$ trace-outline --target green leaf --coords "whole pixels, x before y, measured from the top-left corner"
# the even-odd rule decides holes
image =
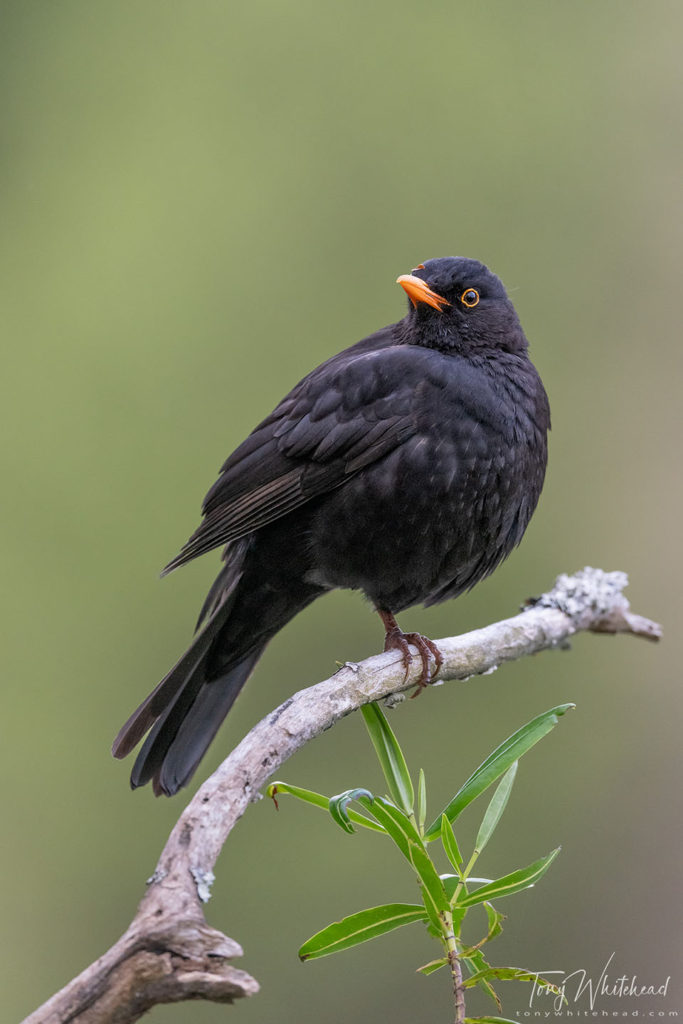
[[[438,925],[430,920],[426,924],[427,933],[441,942],[443,942],[444,932],[443,922],[439,920]]]
[[[405,813],[386,800],[380,797],[376,797],[371,805],[365,797],[361,797],[360,802],[375,818],[382,827],[388,833],[407,860],[411,861],[409,846],[410,841],[422,846],[422,841],[414,824]]]
[[[560,851],[559,847],[548,855],[538,860],[525,868],[520,869],[482,886],[474,892],[462,896],[458,901],[457,907],[468,907],[482,902],[501,898],[522,890],[534,885],[545,873]]]
[[[328,926],[310,938],[300,948],[298,954],[302,961],[319,958],[354,946],[407,924],[419,921],[425,921],[427,917],[424,907],[418,905],[397,903],[378,906],[358,912]]]
[[[420,834],[423,834],[426,817],[426,783],[424,770],[421,767],[419,771],[418,784],[417,811],[417,821]]]
[[[407,814],[413,814],[414,792],[412,783],[403,754],[396,738],[378,704],[374,702],[361,706],[361,712],[387,782],[392,800]]]
[[[464,1024],[519,1024],[519,1022],[498,1016],[483,1016],[479,1017],[464,1017]]]
[[[347,806],[351,801],[356,800],[363,796],[371,805],[375,797],[368,790],[360,788],[354,788],[330,798],[329,803],[329,811],[333,819],[342,829],[348,833],[352,833],[355,831],[349,820],[349,815],[347,811]]]
[[[441,819],[441,835],[442,843],[448,859],[456,872],[460,873],[461,868],[462,858],[452,826],[444,814]]]
[[[450,905],[441,880],[431,860],[421,844],[410,841],[409,846],[410,859],[422,884],[423,900],[433,922],[442,921],[441,914],[450,911]]]
[[[328,809],[328,798],[315,792],[290,785],[281,781],[276,781],[268,786],[266,792],[267,796],[273,799],[276,807],[279,811],[279,805],[276,797],[281,794],[290,794],[305,802],[321,808]]]
[[[461,956],[473,956],[484,944],[489,942],[502,933],[502,922],[506,916],[500,913],[489,903],[485,902],[483,905],[486,911],[488,922],[488,928],[487,935],[474,946],[462,948]]]
[[[563,995],[562,990],[553,983],[534,972],[519,968],[505,967],[488,967],[463,981],[463,987],[468,988],[478,984],[480,980],[491,978],[502,980],[510,980],[527,981],[535,983],[537,987],[546,989],[557,995]]]
[[[447,965],[449,961],[447,957],[443,957],[429,962],[416,969],[416,972],[421,973],[426,976],[431,974],[443,967]]]
[[[452,908],[451,913],[455,935],[459,935],[464,918],[467,912],[467,908]]]
[[[484,941],[489,942],[502,933],[502,921],[505,920],[505,915],[499,912],[487,901],[483,905],[487,915],[488,925],[488,933]]]
[[[498,823],[507,804],[518,767],[518,761],[514,761],[499,783],[489,804],[479,829],[475,843],[475,853],[480,854],[488,842]]]
[[[281,781],[277,781],[268,786],[266,793],[272,798],[277,808],[277,796],[281,794],[289,794],[304,802],[329,812],[329,799],[321,794],[302,788],[293,786]],[[385,832],[381,825],[359,813],[348,811],[348,818],[353,823],[378,832]]]
[[[426,910],[429,916],[431,934],[441,938],[445,926],[439,912],[449,909],[442,883],[425,849],[421,838],[414,824],[406,814],[388,801],[376,796],[371,806],[365,797],[361,797],[361,802],[384,828],[401,852],[412,865],[422,884],[421,888]]]
[[[458,875],[444,874],[440,876],[446,893],[449,900],[451,900],[458,885],[462,884],[462,878]]]
[[[522,727],[504,741],[474,772],[443,811],[450,822],[454,822],[463,809],[483,792],[517,760],[550,731],[567,711],[575,707],[575,704],[563,704],[546,711]],[[432,841],[440,835],[441,813],[429,827],[425,836],[426,841]]]
[[[460,957],[465,963],[468,973],[472,976],[478,973],[482,974],[484,970],[490,966],[486,960],[481,950],[478,950],[470,955],[464,954]],[[480,988],[489,996],[500,1011],[502,1008],[502,1003],[497,993],[490,984],[484,977],[481,977],[477,983]]]

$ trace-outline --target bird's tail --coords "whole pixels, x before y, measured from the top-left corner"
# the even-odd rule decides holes
[[[205,628],[197,636],[188,650],[122,727],[111,749],[115,757],[122,758],[132,751],[148,730],[148,735],[137,757],[131,775],[132,789],[151,781],[155,794],[172,795],[188,782],[263,651],[268,638],[225,669],[220,675],[210,669],[213,644],[229,618],[233,601],[225,599],[211,615]]]
[[[176,696],[156,721],[137,756],[131,775],[131,788],[138,788],[151,780],[155,795],[173,795],[189,781],[261,654],[263,649],[258,649],[244,658],[221,677],[206,681],[201,665],[197,666],[187,678]],[[113,748],[115,756],[124,757],[128,747],[125,742]]]
[[[273,632],[256,630],[249,636],[242,636],[242,645],[231,652],[223,648],[233,612],[249,546],[248,542],[239,542],[226,551],[226,564],[218,576],[203,606],[194,641],[176,664],[124,724],[114,742],[112,752],[117,759],[127,756],[148,732],[147,737],[137,756],[131,775],[132,789],[152,781],[154,793],[172,795],[188,782],[255,665]]]
[[[270,639],[294,616],[324,592],[324,588],[302,581],[306,569],[280,554],[280,538],[276,535],[270,547],[263,550],[248,538],[230,544],[224,556],[226,563],[215,581],[203,606],[195,639],[183,656],[125,723],[114,742],[112,751],[115,757],[124,758],[147,734],[131,772],[131,784],[134,789],[151,781],[155,794],[172,795],[187,784]]]

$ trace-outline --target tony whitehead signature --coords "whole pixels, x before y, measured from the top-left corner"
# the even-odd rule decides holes
[[[540,971],[533,983],[529,1004],[530,1008],[537,998],[552,996],[553,1010],[560,1011],[565,1001],[575,1003],[586,993],[592,1011],[595,1005],[598,996],[624,997],[666,996],[670,980],[670,975],[661,985],[641,984],[636,974],[629,976],[625,974],[613,979],[608,974],[608,969],[615,956],[614,951],[608,959],[598,979],[591,977],[585,969],[578,969],[568,974],[562,970]],[[559,991],[553,992],[539,983],[539,978],[548,978]]]

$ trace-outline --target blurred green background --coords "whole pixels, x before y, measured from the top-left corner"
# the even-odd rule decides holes
[[[391,716],[412,765],[426,768],[434,811],[498,741],[535,714],[568,699],[579,706],[522,764],[508,811],[480,869],[490,875],[524,865],[562,842],[563,853],[541,885],[501,907],[512,916],[491,954],[497,963],[598,974],[613,951],[613,971],[659,985],[672,974],[666,1002],[617,1001],[619,1009],[680,1009],[680,468],[681,4],[635,2],[311,3],[130,0],[114,3],[3,2],[0,40],[3,375],[2,685],[1,1020],[21,1018],[110,945],[126,927],[185,795],[168,802],[127,788],[129,766],[112,761],[109,746],[120,724],[184,649],[219,556],[212,555],[162,583],[157,573],[197,524],[200,500],[224,458],[291,385],[322,359],[404,313],[405,299],[394,278],[430,256],[480,257],[505,279],[551,398],[554,425],[547,487],[524,543],[494,577],[454,604],[403,614],[402,624],[439,638],[506,616],[563,572],[588,564],[629,571],[633,608],[669,626],[664,644],[581,635],[570,653],[544,654],[467,683],[443,686]],[[415,975],[412,969],[435,954],[417,927],[306,967],[295,958],[299,943],[331,920],[375,902],[414,898],[402,859],[371,835],[344,836],[327,818],[285,800],[279,814],[264,800],[243,818],[221,856],[208,919],[244,945],[243,966],[260,980],[261,994],[232,1008],[190,1004],[153,1010],[153,1024],[370,1019],[432,1023],[451,1019],[448,979]],[[359,596],[337,593],[311,608],[275,639],[199,772],[200,782],[257,719],[295,690],[380,649],[381,624]],[[280,774],[289,781],[331,793],[352,785],[381,786],[360,718],[354,715],[301,752]],[[506,1016],[525,1010],[529,992],[502,984]],[[478,804],[465,828],[477,829]]]

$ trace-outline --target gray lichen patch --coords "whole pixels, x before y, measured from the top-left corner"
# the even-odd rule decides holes
[[[562,574],[558,576],[552,590],[542,595],[534,603],[534,607],[543,607],[556,608],[576,622],[588,612],[600,616],[607,615],[625,601],[622,592],[628,584],[627,573],[620,571],[609,572],[591,567],[586,567],[572,575]]]
[[[210,900],[211,894],[210,890],[215,880],[215,874],[210,870],[206,870],[193,866],[190,870],[196,885],[198,898],[201,902],[206,903]]]

